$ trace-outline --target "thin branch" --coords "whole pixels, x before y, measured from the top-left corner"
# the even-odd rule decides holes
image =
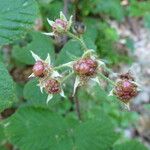
[[[67,16],[68,10],[68,0],[64,0],[64,7],[63,12],[65,16]]]
[[[80,109],[80,105],[77,94],[78,93],[78,89],[77,87],[76,93],[74,99],[76,112],[79,120],[82,120],[81,115]]]
[[[98,73],[98,75],[109,83],[113,85],[114,86],[116,86],[115,82],[114,82],[101,73]]]
[[[85,43],[82,38],[79,38],[79,37],[75,35],[70,32],[67,32],[67,35],[72,38],[80,42],[81,45],[84,51],[87,51],[88,49]]]

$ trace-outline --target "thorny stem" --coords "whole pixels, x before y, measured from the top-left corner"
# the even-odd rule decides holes
[[[61,83],[63,83],[64,82],[74,74],[74,72],[69,73],[67,76],[66,75],[63,79],[62,81],[61,79]]]
[[[107,81],[114,86],[116,86],[115,82],[114,82],[101,73],[99,73],[99,76],[105,80]]]
[[[54,70],[58,70],[62,68],[66,67],[68,66],[63,64],[58,66],[57,66],[53,68]]]
[[[66,32],[68,36],[74,39],[75,39],[80,42],[81,45],[84,51],[87,51],[88,49],[83,39],[78,37],[78,36],[75,35],[68,31],[69,32]]]
[[[108,73],[112,74],[113,73],[110,69],[105,66],[107,65],[102,65],[102,66]]]

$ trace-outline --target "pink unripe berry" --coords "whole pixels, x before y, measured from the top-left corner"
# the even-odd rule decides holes
[[[129,80],[125,79],[123,80],[118,81],[114,90],[114,94],[122,101],[126,103],[129,101],[138,94],[137,87],[137,85]]]
[[[53,23],[52,28],[54,32],[58,32],[60,27],[63,29],[61,30],[66,30],[68,25],[68,22],[61,19],[56,19],[54,25]]]
[[[93,76],[96,72],[97,67],[98,65],[96,61],[90,58],[83,58],[85,59],[81,59],[76,62],[73,66],[75,72],[81,76]]]
[[[47,93],[52,94],[57,94],[61,92],[61,89],[60,82],[55,79],[51,79],[47,80],[47,81],[45,85],[45,89]]]
[[[44,65],[42,61],[37,61],[34,65],[32,70],[33,72],[36,77],[42,77],[44,75],[44,71],[45,69]]]

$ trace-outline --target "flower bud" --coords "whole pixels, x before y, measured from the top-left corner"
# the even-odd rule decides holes
[[[137,96],[138,92],[137,87],[137,85],[131,81],[126,79],[122,79],[124,80],[119,80],[116,84],[116,86],[114,90],[113,91],[113,92],[119,99],[125,103],[128,103],[133,97]]]
[[[74,72],[75,71],[78,75],[83,76],[93,76],[96,72],[96,68],[97,70],[98,65],[96,61],[90,58],[84,58],[79,60],[73,65]]]
[[[43,34],[51,36],[56,36],[60,34],[64,34],[64,32],[67,32],[70,28],[72,24],[72,17],[74,16],[70,16],[69,20],[67,20],[67,19],[63,13],[61,11],[60,13],[60,18],[59,18],[54,21],[47,19],[47,20],[49,24],[52,28],[53,32],[49,33],[43,33]]]
[[[38,77],[43,77],[44,76],[44,72],[45,68],[43,62],[41,61],[37,61],[34,65],[32,70],[35,76]]]
[[[45,85],[45,89],[47,93],[52,94],[57,94],[61,92],[61,86],[59,81],[55,79],[50,79],[46,81]]]
[[[59,32],[57,33],[61,32],[60,33],[67,30],[68,26],[68,22],[64,20],[60,19],[56,19],[54,25],[53,23],[52,28],[53,32]]]

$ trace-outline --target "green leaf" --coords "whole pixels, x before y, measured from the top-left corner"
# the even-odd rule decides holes
[[[77,150],[106,150],[111,148],[111,147],[117,139],[118,136],[117,135],[114,131],[113,124],[112,126],[111,121],[110,119],[102,118],[104,119],[96,120],[90,120],[86,122],[82,123],[78,126],[77,127],[74,132],[75,136],[75,145],[77,148]]]
[[[141,17],[145,15],[147,13],[149,13],[150,7],[150,2],[148,1],[144,1],[138,2],[134,0],[131,0],[131,3],[128,9],[129,11],[129,15],[132,16],[137,17]]]
[[[128,150],[126,149],[131,150],[148,150],[144,145],[136,140],[131,140],[129,141],[128,141],[124,143],[119,144],[115,146],[114,146],[113,150]]]
[[[1,146],[0,145],[0,150],[9,150],[5,148],[7,147]]]
[[[22,36],[29,29],[33,26],[34,21],[37,17],[38,13],[38,8],[37,4],[35,0],[0,0],[0,38],[0,45],[3,45],[9,43]]]
[[[83,21],[86,27],[86,32],[85,30],[84,37],[92,38],[90,39],[93,40],[95,42],[96,39],[98,34],[98,29],[99,21],[97,19],[93,19],[93,18],[88,17],[83,20],[85,21]]]
[[[30,102],[31,104],[38,105],[42,105],[42,104],[46,105],[47,94],[44,93],[43,95],[40,90],[40,89],[37,85],[38,83],[36,79],[34,80],[30,80],[25,86],[23,92],[24,98]]]
[[[55,112],[57,111],[57,113],[62,114],[66,113],[67,110],[68,112],[71,106],[70,107],[70,103],[68,99],[66,99],[62,98],[58,93],[58,95],[54,95],[54,96],[51,101],[47,104],[46,102],[48,94],[45,93],[43,89],[43,95],[40,90],[40,89],[37,85],[38,83],[36,79],[33,80],[31,80],[27,83],[26,84],[23,91],[24,98],[26,99],[28,104],[34,106],[34,107],[47,108]]]
[[[150,28],[150,13],[146,13],[144,16],[144,23],[145,27]]]
[[[60,64],[66,63],[73,60],[75,57],[80,57],[82,55],[83,51],[81,48],[81,47],[79,42],[74,40],[71,40],[67,42],[61,50],[57,58],[56,63],[57,65]]]
[[[19,149],[24,150],[71,150],[72,144],[71,138],[67,135],[68,128],[67,124],[64,119],[60,116],[51,112],[48,110],[44,109],[40,109],[29,107],[25,107],[20,109],[17,112],[7,120],[5,122],[5,133],[11,143],[18,147]]]
[[[123,8],[120,3],[120,0],[107,0],[107,2],[104,0],[82,0],[81,5],[81,7],[80,5],[83,14],[86,15],[91,14],[89,13],[98,14],[107,15],[116,19],[119,21],[123,20],[124,15],[124,11]]]
[[[120,4],[120,0],[114,0],[116,1],[108,0],[107,0],[107,4],[105,0],[101,0],[97,2],[95,9],[93,9],[93,13],[95,14],[96,13],[103,13],[108,15],[120,21],[121,20],[123,19],[124,15],[123,9]]]
[[[40,56],[42,59],[46,59],[48,52],[51,56],[51,58],[54,58],[54,47],[52,41],[49,37],[46,36],[41,33],[35,32],[34,32],[30,35],[32,35],[32,42],[27,45],[27,46],[22,48],[18,46],[14,47],[12,53],[13,58],[14,58],[22,63],[30,65],[30,64],[34,64],[35,61],[32,56],[30,51],[32,51],[36,54]]]
[[[5,138],[3,130],[3,128],[0,124],[0,144],[1,146],[2,142]]]
[[[15,102],[16,102],[16,98],[17,100],[15,93],[15,88],[14,83],[6,68],[4,67],[3,63],[0,63],[0,112],[9,107]]]

